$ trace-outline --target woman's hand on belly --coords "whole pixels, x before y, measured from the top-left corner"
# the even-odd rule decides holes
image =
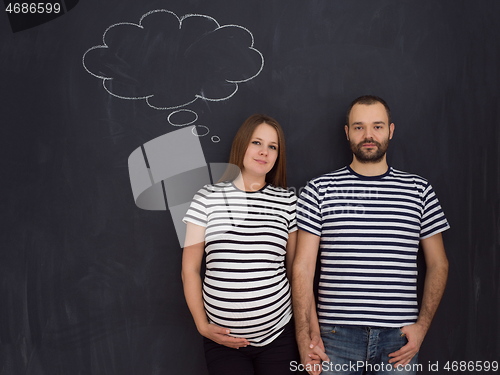
[[[250,344],[247,339],[243,338],[238,338],[229,336],[230,330],[226,328],[220,327],[214,324],[208,323],[203,328],[199,329],[200,333],[205,337],[221,345],[237,349],[241,347],[245,347]]]

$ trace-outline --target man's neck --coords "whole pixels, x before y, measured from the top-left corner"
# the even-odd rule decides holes
[[[367,163],[363,163],[357,160],[354,155],[353,160],[350,166],[352,170],[360,175],[365,176],[378,176],[386,173],[389,167],[386,160],[385,154],[381,161],[373,163],[369,162]]]

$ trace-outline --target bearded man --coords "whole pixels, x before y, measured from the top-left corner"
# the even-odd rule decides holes
[[[354,100],[348,108],[345,133],[353,154],[352,164],[309,181],[301,195],[297,207],[299,234],[293,269],[292,290],[297,340],[304,368],[311,374],[415,374],[419,368],[417,354],[432,321],[444,291],[448,273],[448,264],[441,233],[450,228],[432,187],[426,179],[416,175],[400,171],[389,166],[386,159],[386,153],[395,128],[387,103],[377,96],[363,96]],[[426,274],[420,310],[417,300],[417,254],[420,246],[425,257]],[[314,301],[313,282],[318,254],[320,259],[320,269],[317,306]]]

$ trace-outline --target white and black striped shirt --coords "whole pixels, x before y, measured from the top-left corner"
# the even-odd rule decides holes
[[[255,192],[243,192],[230,183],[225,182],[205,186],[196,194],[186,215],[184,221],[205,227],[206,272],[203,284],[203,297],[206,312],[210,322],[222,327],[231,329],[231,336],[247,338],[253,346],[262,346],[271,342],[283,331],[283,327],[290,321],[292,313],[290,287],[286,274],[285,265],[286,246],[289,233],[297,230],[296,217],[296,195],[284,189],[268,185]]]
[[[328,324],[388,327],[399,327],[414,323],[418,317],[417,294],[417,257],[419,241],[450,228],[435,194],[428,181],[418,176],[390,168],[384,175],[371,177],[361,176],[349,167],[345,167],[311,180],[302,192],[297,208],[297,218],[299,228],[321,237],[320,250],[321,269],[318,296],[318,312],[320,323]]]

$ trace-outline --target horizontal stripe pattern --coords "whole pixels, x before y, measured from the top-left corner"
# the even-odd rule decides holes
[[[446,230],[449,226],[436,196],[428,181],[419,176],[390,168],[383,176],[368,177],[357,174],[348,166],[310,181],[302,192],[297,205],[297,218],[299,228],[321,237],[320,244],[320,256],[321,270],[318,294],[318,311],[320,322],[325,324],[399,327],[414,323],[418,316],[417,293],[417,269],[416,260],[420,240]]]
[[[262,346],[271,342],[282,332],[285,325],[290,321],[292,312],[290,286],[286,276],[285,263],[286,246],[289,233],[297,230],[295,193],[269,185],[256,192],[243,192],[230,183],[225,182],[205,186],[196,194],[183,220],[205,227],[206,270],[203,285],[203,296],[206,313],[211,322],[222,327],[231,329],[231,336],[247,338],[253,346]]]

